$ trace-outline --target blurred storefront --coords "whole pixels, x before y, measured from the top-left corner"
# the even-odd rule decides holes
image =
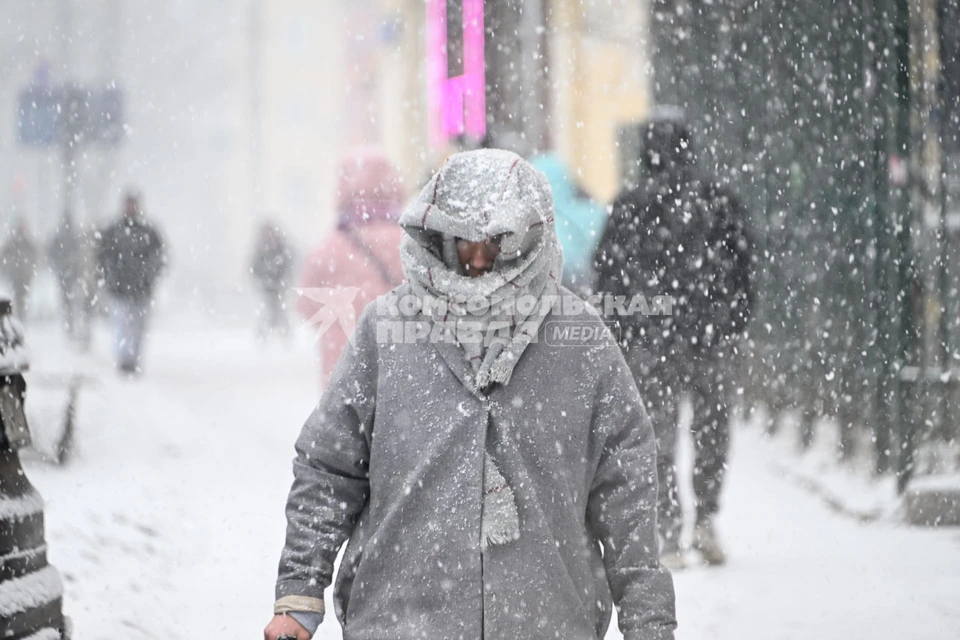
[[[648,12],[644,1],[543,0],[535,2],[484,2],[486,87],[486,132],[488,144],[512,148],[524,154],[550,150],[558,151],[578,176],[586,190],[602,200],[611,200],[619,187],[616,130],[622,123],[642,119],[650,104]],[[380,111],[381,140],[412,182],[420,179],[458,144],[430,145],[431,114],[428,103],[428,15],[431,4],[418,0],[384,0],[384,11],[391,33],[390,49],[383,59]],[[445,0],[447,14],[460,16],[466,1]],[[462,36],[462,28],[446,25],[452,40]]]
[[[253,133],[250,143],[252,197],[257,216],[269,212],[279,218],[286,228],[322,232],[334,217],[330,209],[333,201],[334,173],[343,134],[344,104],[350,94],[346,89],[357,75],[344,63],[348,37],[344,27],[344,3],[319,3],[302,0],[258,0],[253,3],[258,14],[251,19],[251,65],[254,75],[251,88],[251,113]]]

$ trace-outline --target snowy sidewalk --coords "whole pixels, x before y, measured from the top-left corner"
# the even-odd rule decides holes
[[[675,576],[682,638],[792,639],[813,638],[868,638],[872,640],[912,638],[940,639],[957,638],[960,633],[960,529],[938,531],[885,524],[863,524],[830,511],[820,500],[776,475],[773,448],[763,441],[759,430],[740,428],[735,434],[723,512],[717,522],[731,558],[723,569],[694,568]]]
[[[27,472],[45,498],[50,559],[65,576],[65,611],[74,619],[77,640],[105,638],[259,638],[271,611],[273,581],[284,530],[283,503],[289,485],[293,441],[315,400],[316,377],[309,346],[256,348],[249,329],[216,330],[162,323],[149,345],[144,379],[124,382],[111,373],[102,340],[96,365],[101,381],[80,399],[77,457],[63,469],[30,462]],[[718,524],[731,559],[723,569],[692,568],[677,575],[679,638],[779,639],[954,639],[960,629],[960,530],[933,531],[879,524],[863,525],[830,512],[817,500],[776,475],[771,449],[755,430],[737,430],[723,512]],[[36,361],[58,358],[53,337],[42,331],[30,335]],[[332,614],[317,637],[330,640],[342,637]]]

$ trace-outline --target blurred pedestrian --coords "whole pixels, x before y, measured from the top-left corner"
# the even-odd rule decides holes
[[[326,304],[324,299],[329,290],[356,288],[352,303],[356,318],[371,300],[395,287],[403,280],[399,248],[403,232],[396,223],[405,199],[401,176],[396,168],[381,151],[361,148],[344,158],[339,166],[337,196],[337,228],[316,247],[306,262],[300,282],[301,294],[297,309],[308,323],[316,323]],[[340,323],[334,323],[319,338],[321,373],[321,389],[325,387],[348,338]]]
[[[76,338],[81,322],[82,307],[84,303],[81,278],[82,257],[81,253],[84,249],[84,244],[78,227],[75,223],[69,209],[65,209],[57,228],[47,247],[47,258],[57,280],[60,293],[61,306],[65,331],[70,338]]]
[[[648,407],[658,440],[659,506],[663,561],[673,567],[683,566],[680,539],[682,524],[675,459],[678,402],[688,393],[693,405],[692,431],[695,450],[693,479],[696,501],[696,520],[692,543],[708,564],[723,564],[726,555],[718,539],[713,518],[717,513],[729,445],[729,409],[732,361],[737,339],[749,317],[752,295],[750,280],[751,247],[745,228],[745,214],[736,195],[713,178],[697,171],[689,127],[680,113],[667,112],[641,126],[642,154],[640,161],[647,174],[637,187],[619,194],[598,251],[599,290],[616,295],[670,296],[673,300],[671,316],[635,315],[621,319],[626,355]]]
[[[286,300],[293,264],[292,251],[282,230],[274,221],[263,221],[259,229],[250,268],[251,272],[259,287],[263,298],[257,332],[259,338],[264,339],[275,332],[287,337],[290,328],[286,315]]]
[[[403,214],[402,262],[407,281],[393,292],[394,301],[367,306],[321,400],[301,432],[287,506],[287,532],[276,588],[275,615],[263,633],[266,640],[311,638],[324,618],[324,590],[331,584],[339,548],[349,540],[340,564],[334,598],[345,638],[604,638],[615,606],[624,638],[672,640],[676,624],[672,578],[657,561],[655,440],[634,380],[614,339],[600,330],[602,319],[582,303],[575,310],[561,298],[574,295],[559,284],[563,260],[556,235],[550,189],[543,175],[516,154],[500,150],[483,150],[453,155]],[[572,348],[543,339],[553,319],[576,323],[593,337]],[[390,309],[423,308],[428,299],[444,305],[450,313],[395,315]],[[398,322],[427,327],[432,338],[408,339],[394,330]],[[506,308],[499,301],[523,299]]]
[[[104,286],[111,297],[116,331],[116,357],[119,370],[128,374],[141,373],[141,356],[144,335],[152,306],[155,285],[166,264],[165,248],[161,236],[154,226],[146,220],[142,212],[139,193],[128,191],[124,198],[121,218],[102,231],[98,251],[98,270]]]
[[[98,235],[93,226],[88,223],[79,223],[76,236],[78,245],[77,258],[77,284],[75,288],[76,306],[76,325],[75,336],[78,343],[82,348],[87,348],[91,340],[93,320],[96,314],[98,299]]]
[[[550,185],[555,203],[557,232],[564,255],[563,284],[579,295],[585,297],[593,292],[596,276],[594,265],[596,249],[605,226],[607,217],[604,207],[592,200],[588,194],[579,187],[559,156],[553,153],[535,155],[529,162],[545,175]]]
[[[31,285],[35,277],[38,263],[38,251],[36,243],[30,233],[25,219],[21,216],[16,221],[8,236],[0,249],[0,265],[4,275],[12,289],[12,300],[15,314],[22,320],[26,318]]]

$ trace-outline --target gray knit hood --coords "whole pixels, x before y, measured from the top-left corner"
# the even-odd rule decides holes
[[[491,383],[507,384],[517,361],[536,335],[542,321],[559,297],[562,254],[555,230],[553,198],[546,177],[518,155],[504,150],[486,149],[452,155],[401,216],[400,224],[408,234],[400,245],[404,274],[416,293],[451,302],[450,313],[487,325],[491,322],[505,321],[509,328],[497,338],[479,345],[461,343],[475,371],[477,387],[482,389]],[[501,252],[490,272],[474,279],[462,273],[456,254],[456,238],[478,242],[500,236]],[[489,300],[492,307],[480,316],[455,303],[480,296]],[[533,310],[510,303],[522,295],[541,301]]]
[[[445,303],[431,320],[451,328],[474,372],[473,383],[478,390],[488,390],[493,383],[507,385],[522,354],[535,338],[544,319],[559,300],[562,254],[555,230],[553,198],[546,177],[518,155],[503,150],[480,150],[452,155],[402,215],[399,223],[407,233],[400,247],[404,274],[417,296],[429,296]],[[485,460],[481,546],[509,544],[521,537],[521,527],[513,486],[500,470],[500,455],[489,438]],[[500,252],[491,271],[474,279],[462,272],[456,249],[457,238],[478,242],[500,237]]]

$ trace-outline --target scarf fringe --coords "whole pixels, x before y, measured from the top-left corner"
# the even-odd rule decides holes
[[[485,550],[488,546],[504,544],[520,539],[519,516],[514,493],[489,453],[485,453],[484,493],[481,522],[481,549]]]
[[[461,338],[460,345],[474,373],[471,382],[481,391],[496,383],[506,385],[526,348],[533,342],[552,307],[545,294],[560,289],[563,255],[556,233],[553,199],[547,178],[518,155],[500,150],[481,150],[453,155],[401,215],[400,224],[406,232],[400,248],[404,274],[416,296],[431,296],[448,302],[451,310],[441,321],[453,321],[455,329],[479,326],[480,340]],[[481,547],[508,543],[521,537],[516,497],[488,451],[485,455],[481,523]],[[499,236],[502,250],[493,272],[473,279],[462,273],[456,248],[457,238],[479,241]],[[489,300],[487,308],[475,313],[457,305],[474,297]],[[531,310],[506,304],[523,296],[537,299]],[[509,331],[499,332],[501,322]]]

